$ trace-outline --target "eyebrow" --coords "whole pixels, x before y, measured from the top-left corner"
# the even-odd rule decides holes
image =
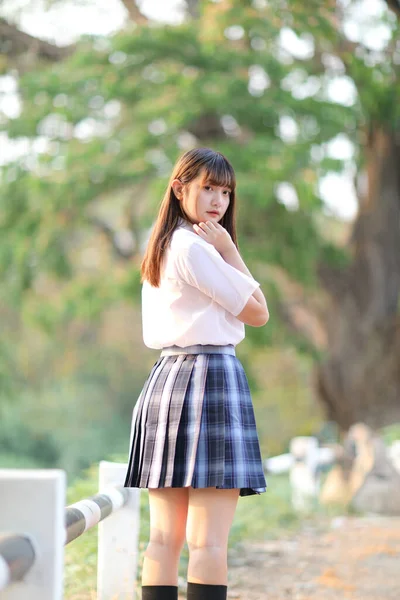
[[[221,187],[228,190],[230,192],[232,192],[232,188],[230,186],[226,185],[221,185],[212,181],[207,179],[203,183],[203,185],[210,185],[214,186]]]

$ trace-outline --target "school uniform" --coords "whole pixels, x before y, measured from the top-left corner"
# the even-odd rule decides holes
[[[156,288],[144,281],[142,289],[142,311],[144,344],[150,348],[161,350],[161,355],[152,368],[133,411],[128,469],[124,487],[155,488],[172,487],[215,488],[224,489],[239,488],[242,496],[263,493],[266,487],[253,407],[245,372],[235,353],[235,346],[245,337],[244,325],[236,318],[259,285],[255,280],[226,263],[215,248],[197,235],[190,224],[182,220],[174,233],[163,264],[160,286]]]

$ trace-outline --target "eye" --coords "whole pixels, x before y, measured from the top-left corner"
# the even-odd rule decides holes
[[[229,196],[230,196],[230,193],[232,193],[228,190],[224,190],[223,193],[224,195]]]
[[[204,189],[208,191],[212,189],[210,185],[206,185],[205,184]]]

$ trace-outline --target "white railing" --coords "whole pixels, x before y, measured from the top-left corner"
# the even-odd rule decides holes
[[[132,600],[135,595],[138,554],[139,518],[139,490],[121,487],[128,465],[101,461],[99,471],[99,494],[78,502],[65,508],[66,476],[62,470],[0,470],[0,600],[61,600],[63,596],[63,575],[64,545],[82,535],[86,530],[99,524],[98,547],[97,600]],[[313,510],[318,496],[321,470],[334,464],[340,454],[340,446],[321,447],[315,437],[296,437],[291,440],[289,453],[269,458],[263,462],[267,474],[289,473],[292,505],[299,512]],[[395,466],[400,470],[400,440],[392,446],[390,458]]]
[[[121,487],[128,465],[101,461],[99,468],[99,494],[65,507],[66,477],[63,470],[0,470],[0,600],[62,600],[63,594],[64,545],[73,541],[91,527],[99,526],[98,541],[97,600],[130,600],[134,599],[138,556],[139,512],[139,490]],[[289,472],[292,490],[292,501],[295,509],[303,511],[316,496],[318,481],[317,471],[320,466],[334,461],[334,453],[329,448],[319,448],[315,437],[298,437],[291,440],[290,453],[267,459],[264,464],[267,473],[278,473]]]
[[[97,600],[130,600],[134,599],[138,556],[139,516],[139,489],[122,488],[127,465],[102,461],[99,467],[99,493],[92,497],[78,502],[65,508],[66,480],[65,472],[61,470],[34,470],[0,469],[0,600],[62,600],[63,594],[64,546],[83,534],[86,530],[99,524],[98,543]]]
[[[264,463],[265,472],[274,474],[289,473],[289,478],[291,490],[291,502],[294,509],[298,512],[309,512],[315,509],[321,500],[321,493],[325,496],[323,502],[328,504],[327,497],[320,488],[322,472],[337,462],[342,462],[346,451],[340,444],[332,444],[320,447],[317,437],[294,437],[290,443],[290,452],[267,459]],[[400,474],[400,440],[395,440],[386,450],[386,460]],[[334,488],[329,486],[330,503],[341,502],[342,495],[348,496],[350,490],[339,484],[338,478],[335,474]],[[390,488],[386,483],[379,493],[375,489],[375,494],[385,495],[390,494]],[[353,461],[353,468],[356,473],[359,468],[356,462],[358,459],[347,455],[347,459]],[[375,447],[371,441],[370,451],[374,457]],[[364,473],[364,477],[368,476],[368,469]],[[332,489],[336,490],[332,498]],[[385,460],[383,455],[379,460]],[[357,455],[361,461],[361,455]]]
[[[285,454],[272,457],[264,461],[265,472],[274,474],[289,473],[289,478],[291,489],[291,502],[294,509],[298,512],[308,512],[314,509],[316,506],[320,485],[320,475],[322,469],[333,464],[337,460],[335,447],[321,447],[316,437],[308,436],[300,436],[292,439],[290,443],[290,452]]]

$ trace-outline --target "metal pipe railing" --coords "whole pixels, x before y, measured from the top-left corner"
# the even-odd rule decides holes
[[[28,536],[24,535],[4,534],[0,536],[0,591],[4,589],[14,582],[21,581],[25,575],[29,572],[35,561],[35,550],[32,541]]]
[[[101,461],[99,467],[99,493],[95,495],[65,507],[66,473],[60,470],[36,470],[0,469],[0,599],[61,600],[63,595],[64,546],[79,537],[87,530],[99,524],[98,543],[98,573],[97,600],[108,600],[115,597],[133,598],[135,588],[138,551],[139,511],[139,490],[123,487],[120,483],[124,480],[127,464]]]
[[[66,538],[65,545],[76,539],[87,530],[95,526],[101,521],[126,504],[129,497],[129,489],[121,487],[117,487],[105,493],[101,493],[80,501],[67,507],[65,512]]]

